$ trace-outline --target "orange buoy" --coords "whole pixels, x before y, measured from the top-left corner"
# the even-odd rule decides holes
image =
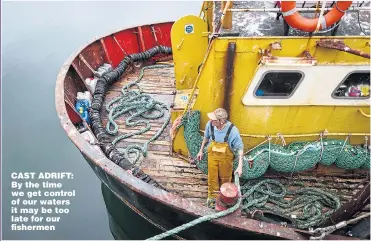
[[[302,16],[300,14],[296,9],[296,1],[281,1],[281,8],[282,14],[287,23],[293,28],[308,32],[314,32],[317,27],[318,21],[320,21],[320,29],[325,29],[330,26],[331,26],[340,20],[345,13],[345,12],[351,5],[353,1],[337,1],[334,7],[328,13],[323,16],[318,17],[320,18],[309,19]]]

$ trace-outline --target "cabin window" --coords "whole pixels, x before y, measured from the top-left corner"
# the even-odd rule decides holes
[[[358,98],[360,99],[369,98],[370,94],[370,72],[368,71],[356,71],[348,74],[343,80],[337,87],[334,91],[332,95],[333,98],[342,98],[351,99]]]
[[[299,84],[302,80],[304,76],[304,72],[294,71],[268,71],[262,75],[262,77],[254,92],[255,98],[288,98],[293,95]]]

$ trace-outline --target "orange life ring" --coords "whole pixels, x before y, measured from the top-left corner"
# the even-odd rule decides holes
[[[292,27],[303,31],[310,32],[314,32],[317,27],[318,21],[320,21],[320,29],[325,29],[330,26],[331,26],[340,20],[345,13],[345,12],[351,5],[353,1],[337,1],[334,7],[326,14],[321,18],[309,19],[302,16],[300,14],[296,9],[296,1],[281,1],[281,8],[282,14],[287,23]]]

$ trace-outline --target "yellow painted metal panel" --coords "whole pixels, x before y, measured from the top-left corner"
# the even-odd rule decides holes
[[[173,151],[179,154],[186,156],[188,156],[188,150],[184,140],[184,128],[183,126],[178,129],[178,130],[172,144]],[[174,123],[175,119],[179,117],[182,113],[182,111],[180,110],[173,110],[171,113],[171,122]]]
[[[201,33],[207,32],[207,23],[197,16],[189,15],[181,18],[174,23],[171,30],[171,36],[173,55],[176,84],[176,89],[188,89],[192,88],[198,73],[198,69],[203,60],[207,48],[208,40],[207,35]]]
[[[271,37],[225,38],[217,39],[208,57],[198,85],[199,92],[193,109],[201,110],[201,130],[203,130],[207,121],[206,113],[224,105],[225,71],[228,41],[236,41],[236,54],[232,82],[230,87],[233,94],[229,97],[230,119],[239,129],[241,134],[272,135],[279,133],[286,135],[294,135],[320,133],[326,129],[331,133],[370,133],[370,118],[361,114],[360,107],[366,115],[370,114],[369,107],[353,106],[333,106],[329,105],[317,106],[245,106],[242,102],[242,98],[248,88],[255,88],[249,84],[253,78],[260,60],[262,50],[269,48],[271,43],[278,42],[282,45],[282,50],[272,50],[271,55],[279,57],[302,57],[304,50],[308,50],[320,65],[328,63],[343,65],[353,65],[370,64],[370,60],[362,57],[331,49],[316,47],[316,42],[322,39],[336,39],[343,40],[345,44],[352,48],[369,53],[369,38],[356,36],[348,37],[322,37]],[[250,149],[265,140],[265,138],[242,137],[246,149]],[[317,140],[319,136],[285,138],[286,144],[295,141],[312,141]],[[352,136],[350,139],[352,144],[359,144],[364,143],[364,136]],[[328,137],[336,139],[346,139],[345,135]]]
[[[218,58],[217,57],[215,52],[212,49],[205,64],[205,68],[202,74],[198,83],[199,93],[200,93],[194,105],[194,109],[201,110],[201,129],[206,125],[207,119],[206,114],[223,105],[224,97],[224,91],[225,81],[221,77],[220,68],[216,69],[214,68],[214,64]],[[216,71],[208,71],[212,69]],[[203,94],[207,92],[209,94]]]

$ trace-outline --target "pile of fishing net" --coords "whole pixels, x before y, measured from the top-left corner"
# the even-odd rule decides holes
[[[290,173],[304,171],[314,167],[318,163],[325,165],[330,165],[335,163],[337,167],[345,169],[355,169],[360,168],[370,170],[370,156],[367,149],[361,146],[351,146],[348,142],[340,140],[323,140],[315,142],[293,142],[287,146],[283,146],[270,143],[264,144],[256,148],[247,155],[244,156],[243,173],[240,179],[254,179],[263,175],[270,166],[274,171]],[[200,133],[200,111],[188,111],[182,118],[181,125],[177,127],[184,126],[184,138],[192,160],[195,159],[200,149],[203,138]],[[197,161],[196,164],[201,171],[207,174],[207,155],[205,147],[203,157],[201,161]],[[238,167],[238,155],[235,155],[234,168]]]

